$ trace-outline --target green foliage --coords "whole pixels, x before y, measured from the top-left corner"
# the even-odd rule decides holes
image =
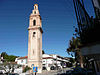
[[[23,71],[24,72],[25,72],[31,69],[30,67],[26,66]]]
[[[75,63],[75,59],[74,58],[70,58],[70,60],[68,60],[72,63]]]
[[[79,48],[79,46],[81,46],[80,40],[77,36],[76,38],[72,37],[72,40],[69,41],[69,48],[67,48],[67,51],[69,55],[71,52],[71,56],[73,56],[72,52],[75,53],[76,51],[80,51]]]
[[[11,62],[14,62],[17,57],[18,56],[10,55],[9,55],[7,60]]]
[[[76,64],[77,66],[78,64],[76,63],[80,63],[81,67],[83,67],[83,58],[80,51],[80,46],[82,45],[79,37],[74,38],[73,36],[71,41],[70,39],[69,48],[67,50],[68,54],[71,54],[73,56],[74,53]]]
[[[6,55],[7,56],[8,56],[6,52],[2,52],[1,55],[4,59]]]
[[[6,52],[2,52],[1,55],[1,57],[2,55],[4,59],[8,62],[14,62],[17,57],[17,56],[12,55],[8,55]]]

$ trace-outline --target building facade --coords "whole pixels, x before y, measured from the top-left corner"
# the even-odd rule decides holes
[[[86,67],[93,69],[94,69],[97,74],[98,75],[100,75],[100,43],[95,43],[93,44],[92,44],[85,46],[81,48],[81,52],[84,57],[87,61],[86,63],[88,63],[88,65]]]
[[[67,67],[67,63],[69,63],[69,58],[65,57],[67,58],[54,54],[49,55],[51,54],[43,54],[42,57],[42,70],[43,68],[43,71],[45,66],[45,70],[50,71],[52,66],[55,67],[56,70],[58,66],[60,68]],[[28,65],[27,61],[28,57],[26,56],[24,57],[20,57],[16,58],[15,62],[20,65],[27,66]]]
[[[42,59],[42,64],[44,68],[45,66],[46,70],[50,71],[48,70],[52,70],[51,67],[54,67],[56,69],[60,68],[67,67],[67,63],[69,62],[69,59],[67,59],[64,57],[54,54],[49,54],[51,55],[45,54],[43,54]]]
[[[25,66],[29,65],[27,63],[27,58],[29,57],[26,56],[24,57],[19,57],[15,59],[15,62],[20,65]]]
[[[42,32],[43,34],[42,27],[41,16],[40,16],[38,8],[38,4],[35,4],[34,6],[34,10],[32,12],[30,16],[29,22],[29,26],[28,31],[29,31],[28,42],[28,66],[31,67],[32,67],[33,64],[35,66],[38,67],[38,73],[41,73],[42,71]]]

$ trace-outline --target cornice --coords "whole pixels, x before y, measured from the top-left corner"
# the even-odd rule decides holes
[[[43,32],[43,31],[41,27],[29,27],[28,30],[35,30],[39,29],[41,32],[42,34]]]

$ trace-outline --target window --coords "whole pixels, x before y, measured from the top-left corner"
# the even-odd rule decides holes
[[[36,5],[35,8],[36,10]]]
[[[33,37],[35,37],[36,32],[33,32]]]
[[[34,11],[34,14],[36,14],[36,11]]]
[[[45,62],[44,60],[43,62]]]
[[[36,20],[33,20],[33,26],[37,25],[36,24]]]

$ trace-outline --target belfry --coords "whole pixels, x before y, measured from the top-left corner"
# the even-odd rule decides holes
[[[39,13],[38,6],[38,4],[34,4],[34,9],[31,14],[29,20],[29,25],[28,32],[29,30],[28,37],[28,66],[32,68],[32,65],[36,66],[37,68],[38,66],[38,73],[41,73],[42,71],[42,32],[43,34],[42,28],[42,24],[41,17]]]

